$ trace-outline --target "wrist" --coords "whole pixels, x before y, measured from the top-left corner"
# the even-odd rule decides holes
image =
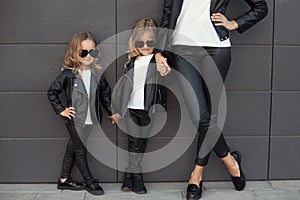
[[[155,54],[155,58],[163,56],[162,55],[162,53],[160,52],[156,52]]]
[[[230,30],[234,30],[239,28],[239,27],[238,23],[234,20],[233,20],[231,21],[230,21],[232,29]]]

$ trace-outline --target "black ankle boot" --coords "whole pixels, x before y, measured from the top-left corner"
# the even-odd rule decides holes
[[[132,173],[125,172],[124,175],[124,180],[122,185],[121,188],[122,191],[132,191],[133,189],[133,180]]]
[[[100,185],[98,180],[97,179],[93,179],[93,181],[88,183],[86,183],[85,190],[94,195],[102,195],[104,194],[104,190],[103,189]]]
[[[73,181],[70,176],[65,180],[67,181],[62,182],[61,179],[59,179],[57,185],[57,189],[61,189],[76,190],[83,190],[85,186],[84,183],[78,182]]]
[[[146,188],[144,184],[143,177],[142,173],[134,173],[132,174],[133,182],[133,192],[137,193],[138,194],[146,194],[147,192]]]
[[[197,200],[201,198],[202,196],[202,189],[203,185],[202,181],[201,182],[200,180],[199,187],[195,184],[189,184],[187,188],[187,194],[186,196],[187,200]]]
[[[239,167],[240,173],[240,177],[235,177],[231,176],[232,181],[236,189],[236,190],[240,191],[244,189],[246,184],[246,179],[245,175],[242,170],[241,167],[241,156],[240,152],[236,151],[232,151],[234,152],[231,152],[231,154],[237,162]]]

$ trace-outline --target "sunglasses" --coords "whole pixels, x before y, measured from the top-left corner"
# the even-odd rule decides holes
[[[143,48],[146,42],[146,45],[150,48],[156,47],[155,46],[155,41],[153,40],[149,40],[145,42],[143,41],[136,41],[135,43],[135,47],[138,48]]]
[[[98,54],[98,50],[94,49],[90,50],[89,51],[87,50],[81,50],[81,52],[79,54],[80,57],[83,58],[87,56],[89,53],[94,59]]]

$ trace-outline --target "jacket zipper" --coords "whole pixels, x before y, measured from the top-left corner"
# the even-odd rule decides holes
[[[88,100],[89,101],[88,95],[84,92],[83,91],[76,88],[73,88],[73,90],[75,90],[81,93],[85,96],[86,96]],[[87,112],[86,110],[85,114],[83,127],[85,127],[85,120],[87,116]],[[89,106],[89,102],[88,102],[88,106]]]

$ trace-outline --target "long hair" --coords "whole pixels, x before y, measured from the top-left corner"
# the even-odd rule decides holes
[[[145,32],[147,32],[153,35],[155,41],[156,39],[156,28],[157,26],[155,21],[151,18],[143,18],[139,20],[138,20],[133,27],[132,33],[129,39],[128,45],[129,47],[128,60],[129,62],[131,58],[139,55],[140,54],[136,48],[135,47],[135,42],[139,40]]]
[[[89,32],[79,32],[74,34],[71,39],[69,43],[68,49],[64,58],[63,67],[62,65],[62,70],[65,69],[72,69],[74,73],[77,73],[78,69],[79,70],[82,63],[79,61],[80,57],[79,55],[81,50],[81,45],[82,41],[87,40],[87,39],[91,40],[95,43],[95,47],[97,46],[97,42],[93,35],[88,31]],[[93,64],[94,66],[95,67],[99,69],[101,66],[97,64],[96,65],[96,60],[100,58],[95,58],[95,60]]]

